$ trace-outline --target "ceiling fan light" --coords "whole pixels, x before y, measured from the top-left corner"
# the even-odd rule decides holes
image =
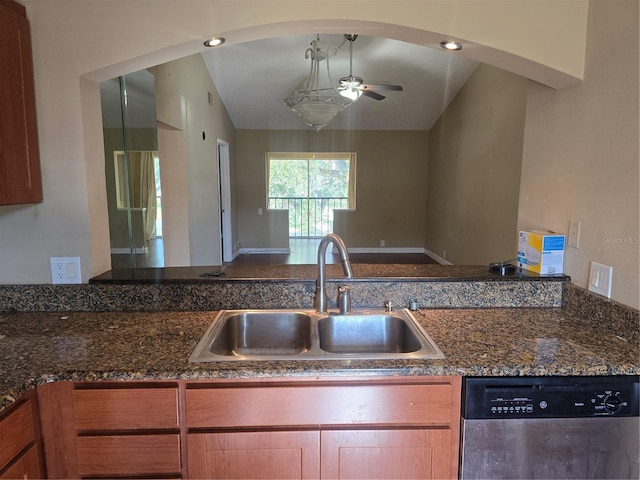
[[[347,76],[349,77],[342,77],[339,81],[340,85],[344,87],[351,88],[355,88],[360,87],[363,83],[363,79],[359,77],[351,76]]]
[[[351,100],[352,101],[357,101],[360,97],[362,95],[362,91],[361,90],[357,88],[349,87],[350,88],[346,88],[339,91],[340,95]]]

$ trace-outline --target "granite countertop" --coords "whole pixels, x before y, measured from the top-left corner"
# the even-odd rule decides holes
[[[503,308],[461,309],[427,309],[415,316],[447,357],[436,360],[359,361],[351,360],[189,363],[188,357],[216,315],[216,311],[182,312],[50,312],[0,314],[0,409],[10,405],[22,393],[40,383],[62,380],[138,380],[161,379],[244,378],[272,376],[452,375],[481,376],[640,374],[640,351],[637,344],[607,333],[597,332],[582,318],[561,308]]]
[[[315,281],[318,267],[312,264],[236,265],[231,264],[222,266],[178,267],[121,269],[111,270],[92,278],[89,282],[93,284],[200,283],[222,281],[247,281],[247,280],[300,282]],[[565,275],[540,275],[520,269],[501,275],[491,271],[488,265],[390,264],[368,264],[352,262],[353,277],[350,282],[391,279],[409,281],[504,281],[525,280],[564,281],[569,278]],[[326,278],[345,278],[341,264],[326,264]]]

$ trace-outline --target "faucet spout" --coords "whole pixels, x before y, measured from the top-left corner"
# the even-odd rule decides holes
[[[314,304],[316,313],[327,313],[326,280],[326,253],[329,243],[333,243],[336,247],[339,253],[345,277],[352,278],[352,271],[347,249],[346,245],[342,239],[336,234],[328,234],[321,239],[318,249],[318,255],[317,260],[318,268]]]

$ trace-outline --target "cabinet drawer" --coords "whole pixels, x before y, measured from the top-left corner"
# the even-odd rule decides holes
[[[17,408],[11,411],[11,413],[0,421],[0,469],[12,460],[17,454],[34,441],[35,436],[32,413],[32,402],[28,400]]]
[[[168,435],[125,435],[103,436],[78,436],[76,443],[77,447],[78,469],[80,475],[135,475],[158,474],[180,474],[180,442],[178,433]]]
[[[130,389],[77,389],[73,391],[73,399],[75,423],[76,429],[81,431],[156,429],[169,429],[178,427],[178,421],[177,388],[132,388]]]
[[[228,388],[195,388],[186,390],[187,416],[188,428],[218,428],[241,427],[322,425],[349,425],[354,424],[447,426],[451,423],[452,387],[449,383],[425,385],[414,384],[402,385],[301,386],[271,386]]]

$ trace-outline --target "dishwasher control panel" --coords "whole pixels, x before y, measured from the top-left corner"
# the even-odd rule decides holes
[[[613,416],[639,416],[639,376],[599,376],[592,377],[471,377],[465,378],[464,386],[463,417],[469,419],[511,418],[554,418]]]

